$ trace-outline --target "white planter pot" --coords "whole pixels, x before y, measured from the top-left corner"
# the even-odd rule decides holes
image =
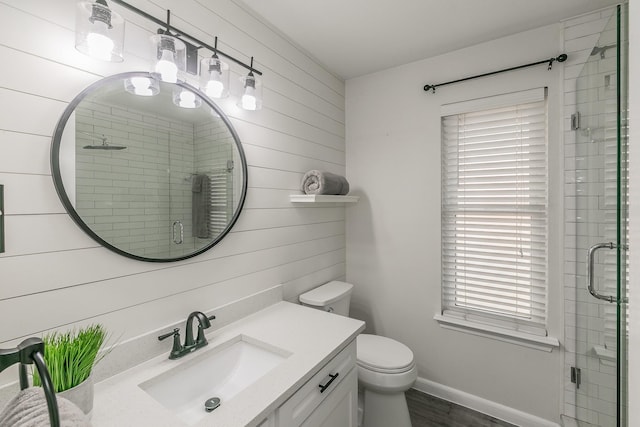
[[[94,396],[94,385],[92,373],[85,381],[70,389],[57,393],[57,396],[65,398],[75,404],[78,408],[82,410],[85,415],[90,418],[92,413]]]

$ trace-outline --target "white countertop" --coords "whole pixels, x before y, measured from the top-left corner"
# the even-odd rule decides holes
[[[280,302],[206,335],[210,345],[178,360],[168,360],[171,343],[168,339],[166,355],[159,356],[97,384],[96,383],[92,423],[94,427],[132,426],[175,427],[187,426],[171,412],[147,394],[138,385],[206,352],[213,351],[220,345],[241,335],[276,347],[291,353],[284,361],[254,383],[204,417],[196,426],[240,427],[245,426],[256,426],[283,403],[324,365],[350,343],[364,328],[364,322],[285,302]]]

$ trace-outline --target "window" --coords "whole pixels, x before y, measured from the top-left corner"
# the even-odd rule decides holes
[[[546,336],[548,197],[546,88],[532,90],[446,105],[442,109],[442,316],[509,330],[518,333]]]

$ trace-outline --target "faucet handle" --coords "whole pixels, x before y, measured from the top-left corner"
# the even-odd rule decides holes
[[[181,355],[183,348],[180,342],[180,337],[179,328],[175,328],[173,331],[162,335],[158,336],[158,340],[161,341],[172,336],[173,336],[173,344],[172,349],[170,353],[169,359],[173,359],[177,358]]]
[[[215,315],[207,316],[205,315],[203,320],[204,321],[199,324],[201,325],[203,329],[206,329],[210,327],[211,325],[210,320],[214,320],[216,317]]]
[[[161,341],[169,337],[179,335],[179,328],[175,328],[174,330],[165,334],[158,336],[158,340]]]

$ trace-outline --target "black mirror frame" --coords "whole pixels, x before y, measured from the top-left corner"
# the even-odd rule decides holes
[[[226,236],[237,221],[244,205],[246,197],[248,182],[247,164],[245,154],[240,140],[229,119],[219,107],[205,94],[198,89],[184,82],[179,82],[175,84],[195,93],[220,116],[232,135],[242,164],[242,189],[239,202],[230,221],[220,234],[207,245],[189,254],[171,258],[149,258],[130,253],[118,248],[107,242],[95,233],[82,219],[71,202],[64,187],[60,166],[60,145],[65,127],[72,114],[83,99],[105,84],[133,77],[148,77],[153,78],[153,74],[146,72],[127,72],[109,76],[99,80],[86,88],[75,97],[66,108],[57,123],[52,139],[50,162],[53,180],[56,191],[65,209],[79,227],[93,239],[101,245],[114,252],[132,259],[149,262],[172,262],[179,261],[194,257],[209,250]]]

